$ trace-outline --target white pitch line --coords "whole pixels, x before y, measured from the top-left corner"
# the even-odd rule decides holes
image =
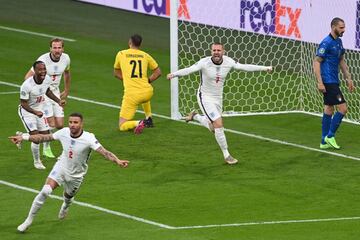
[[[176,227],[156,222],[142,218],[134,216],[120,212],[111,210],[101,207],[87,203],[78,201],[74,201],[73,204],[93,209],[110,214],[122,217],[162,228],[173,230],[199,229],[206,228],[231,227],[247,226],[256,225],[271,225],[280,224],[303,223],[325,222],[336,221],[341,221],[360,220],[360,217],[344,217],[316,219],[287,220],[271,221],[247,222],[242,223],[222,224],[203,225],[187,226],[182,226]],[[40,191],[30,188],[11,183],[6,181],[0,180],[0,184],[17,189],[26,191],[38,194]],[[62,201],[64,201],[62,197],[55,195],[51,195],[48,197]]]
[[[301,223],[325,222],[336,221],[358,220],[360,220],[360,217],[340,217],[338,218],[334,218],[314,219],[292,220],[276,221],[268,221],[250,222],[227,224],[221,224],[205,225],[191,226],[175,227],[175,229],[198,229],[204,228],[225,227],[236,227],[241,226],[262,225],[267,225],[280,224]]]
[[[333,155],[339,157],[360,161],[360,158],[352,156],[339,153],[335,152],[331,152],[323,150],[305,146],[303,145],[292,143],[287,142],[285,141],[274,139],[269,138],[258,135],[247,133],[242,132],[230,129],[223,129],[225,130],[228,132],[229,132],[254,138],[262,140],[285,145],[292,146],[294,147],[308,150],[322,153],[327,154]]]
[[[19,94],[19,92],[17,91],[11,91],[9,92],[0,92],[0,95],[15,94]]]
[[[275,139],[264,137],[260,135],[252,134],[230,129],[223,129],[227,132],[235,133],[236,134],[245,136],[271,142],[294,147],[304,149],[311,151],[318,152],[326,154],[344,158],[353,160],[360,161],[360,158],[335,152],[332,152],[306,146]],[[120,109],[120,107],[116,105],[100,102],[82,98],[70,96],[67,98],[73,99],[79,101],[86,102],[94,104],[108,107],[113,108]],[[0,81],[0,84],[16,87],[20,87],[21,86],[17,84]],[[154,114],[153,112],[153,116],[154,116],[170,120],[171,118],[167,116],[159,114]],[[196,122],[188,122],[191,124],[197,125],[201,126],[202,125]],[[136,112],[143,113],[143,111],[136,110],[138,111]],[[179,121],[181,120],[176,120]]]
[[[170,229],[174,229],[174,227],[167,225],[148,220],[138,217],[127,214],[120,212],[111,210],[101,207],[87,203],[78,201],[73,201],[73,205],[74,204],[86,207],[97,210],[103,212],[133,220],[144,223],[157,226],[163,228]],[[39,192],[40,191],[30,188],[11,183],[6,181],[0,180],[0,184],[6,185],[6,186],[38,194]],[[59,196],[55,195],[51,195],[48,197],[55,199],[63,201],[63,198]]]
[[[11,31],[23,33],[33,35],[45,37],[52,38],[58,38],[62,39],[66,41],[74,42],[77,40],[73,39],[67,38],[59,36],[52,35],[41,33],[29,31],[21,29],[14,28],[3,26],[0,25],[0,29]]]

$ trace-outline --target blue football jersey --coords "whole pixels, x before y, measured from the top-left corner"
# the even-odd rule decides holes
[[[341,38],[334,39],[330,33],[320,44],[318,50],[317,48],[316,56],[323,58],[320,66],[321,70],[321,76],[324,83],[335,83],[340,84],[339,77],[339,65],[341,57],[345,52],[345,50],[343,47]]]

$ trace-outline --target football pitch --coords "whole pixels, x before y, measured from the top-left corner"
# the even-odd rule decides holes
[[[169,20],[109,8],[70,1],[20,0],[8,1],[0,0],[0,99],[1,103],[0,152],[0,239],[128,239],[165,240],[252,239],[257,240],[358,239],[360,223],[360,153],[358,148],[360,137],[359,126],[343,122],[338,132],[337,141],[343,148],[338,151],[323,151],[318,149],[321,119],[314,116],[300,114],[236,117],[224,119],[230,152],[241,162],[236,166],[228,166],[223,163],[221,152],[212,134],[204,128],[194,124],[170,120],[170,83],[165,77],[169,70]],[[44,159],[45,171],[36,170],[33,166],[29,143],[24,143],[21,151],[6,138],[24,128],[16,112],[19,101],[19,88],[25,74],[38,56],[47,51],[50,38],[54,35],[69,39],[65,43],[65,52],[71,56],[72,81],[70,95],[65,110],[66,116],[74,111],[83,113],[85,120],[85,129],[94,133],[102,144],[121,158],[131,161],[128,169],[120,169],[95,152],[91,156],[88,173],[67,218],[61,221],[56,218],[61,204],[62,188],[57,189],[44,205],[26,234],[17,233],[16,228],[25,219],[33,199],[43,184],[54,163],[55,159]],[[155,126],[137,137],[131,132],[118,132],[118,115],[123,89],[120,82],[113,77],[113,61],[118,50],[126,48],[128,36],[136,32],[144,36],[143,48],[159,62],[163,75],[154,84],[155,93],[152,102]],[[53,141],[52,147],[57,156],[61,153],[61,145]],[[143,119],[143,114],[139,111],[136,115],[136,119]]]

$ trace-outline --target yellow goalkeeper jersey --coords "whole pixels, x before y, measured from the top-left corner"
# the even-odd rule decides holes
[[[128,50],[119,51],[116,56],[114,65],[114,69],[120,69],[122,73],[124,89],[125,92],[132,91],[136,92],[139,90],[152,89],[151,85],[148,81],[148,69],[153,70],[157,68],[158,66],[157,62],[148,54],[146,52],[136,49],[126,49]]]

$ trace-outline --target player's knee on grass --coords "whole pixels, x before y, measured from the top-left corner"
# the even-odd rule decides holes
[[[133,129],[137,126],[139,121],[135,121],[134,120],[130,121],[126,121],[121,123],[121,122],[120,120],[119,127],[120,131],[127,131]]]

